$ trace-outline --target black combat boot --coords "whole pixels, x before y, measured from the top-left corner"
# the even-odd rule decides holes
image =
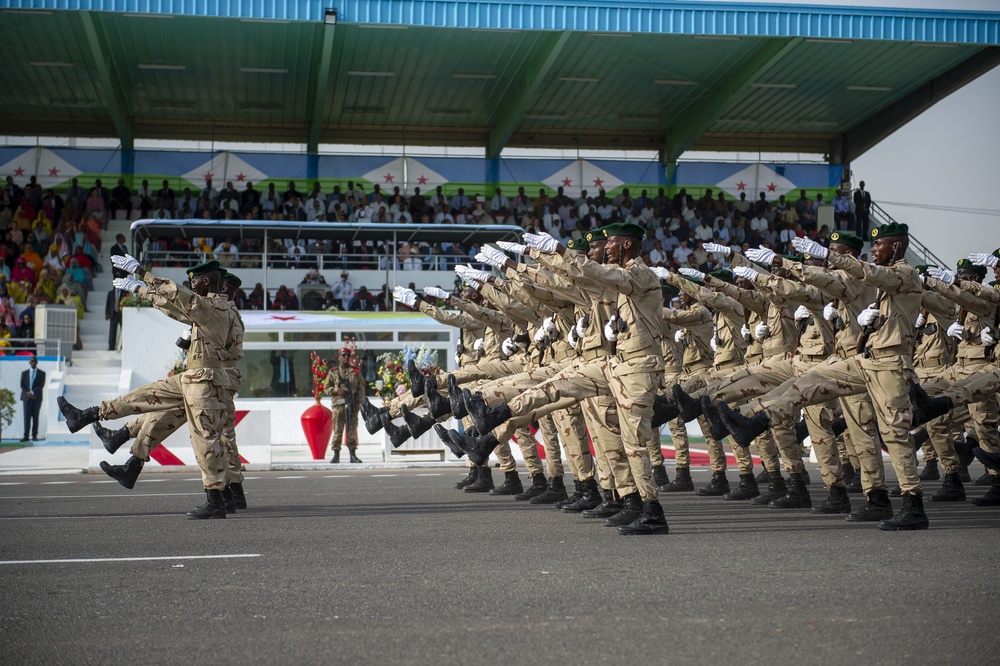
[[[560,509],[564,506],[575,502],[579,499],[583,492],[583,485],[581,481],[574,479],[574,493],[565,498],[554,503],[554,508]]]
[[[448,430],[448,436],[453,443],[466,452],[471,462],[476,465],[482,466],[487,464],[491,453],[500,444],[490,431],[484,436],[477,437],[469,434],[469,431],[461,433],[455,430]]]
[[[410,430],[405,426],[399,426],[395,425],[387,412],[380,415],[383,428],[388,436],[393,447],[397,448],[404,443],[410,438]]]
[[[489,491],[489,495],[500,496],[515,495],[523,492],[523,487],[517,471],[505,472],[504,482],[501,486],[496,487]]]
[[[938,466],[938,461],[935,459],[931,459],[926,461],[923,469],[918,473],[918,479],[922,481],[937,480],[941,478]]]
[[[829,490],[828,497],[819,505],[812,508],[812,513],[819,514],[849,514],[851,511],[851,504],[845,487],[832,486]]]
[[[790,476],[790,483],[787,491],[783,497],[773,500],[767,504],[769,508],[778,509],[801,508],[809,508],[812,506],[811,499],[803,475],[799,473],[792,473]]]
[[[709,485],[697,490],[696,495],[700,496],[717,497],[730,492],[730,486],[727,478],[725,472],[714,472],[711,478]]]
[[[846,420],[842,417],[836,417],[831,423],[831,430],[832,434],[836,437],[840,437],[847,429],[847,425]]]
[[[617,528],[618,533],[624,535],[640,535],[667,534],[669,530],[662,507],[656,499],[643,501],[641,515],[634,521],[626,525],[622,525]]]
[[[652,474],[653,482],[659,489],[669,484],[669,478],[664,465],[662,464],[652,466]]]
[[[359,406],[360,412],[366,428],[370,434],[375,434],[382,429],[382,425],[380,417],[380,413],[388,413],[389,407],[376,408],[365,396],[362,400]]]
[[[561,507],[561,511],[568,513],[578,513],[598,507],[602,502],[602,498],[599,486],[594,478],[589,479],[581,482],[582,493],[575,502],[569,504],[565,504]]]
[[[511,418],[511,412],[508,404],[503,404],[490,408],[481,397],[473,396],[469,406],[469,411],[479,432],[487,432],[497,427]]]
[[[651,426],[656,429],[679,416],[679,409],[675,403],[671,402],[662,395],[657,394],[654,398],[653,411]]]
[[[845,485],[849,485],[858,477],[857,471],[848,460],[847,462],[842,462],[842,475]]]
[[[349,449],[349,462],[355,464],[361,464],[363,461],[356,455],[356,451],[353,449]]]
[[[913,433],[913,437],[914,445],[915,450],[920,450],[923,446],[929,439],[929,434],[926,428],[920,428]]]
[[[717,401],[716,406],[723,421],[735,442],[745,448],[749,448],[753,441],[770,427],[770,421],[766,412],[760,412],[749,418],[732,409],[724,401]]]
[[[856,470],[856,474],[852,480],[846,484],[846,489],[849,494],[860,494],[864,492],[862,479],[860,471]]]
[[[808,428],[806,421],[804,419],[795,423],[793,429],[797,444],[802,444],[809,435]]]
[[[455,488],[460,490],[474,483],[478,478],[479,468],[474,466],[468,468],[468,473],[466,477],[454,484]]]
[[[751,473],[747,474],[740,474],[740,481],[739,485],[735,491],[727,493],[722,496],[722,500],[733,501],[738,501],[749,500],[760,495],[759,488],[755,476]]]
[[[229,486],[228,485],[222,489],[222,495],[225,508],[227,514],[236,514],[236,509],[233,495]]]
[[[993,475],[991,478],[991,487],[984,496],[973,500],[973,503],[978,506],[1000,506],[1000,475]]]
[[[412,413],[404,404],[400,408],[402,416],[412,438],[416,439],[431,429],[436,423],[435,419],[430,416],[426,416],[422,417]]]
[[[331,464],[339,464],[340,462],[340,455],[341,451],[339,450],[334,450],[333,457],[332,455],[331,461],[330,459]]]
[[[485,493],[495,488],[492,476],[492,469],[486,465],[480,467],[476,481],[463,489],[465,493]]]
[[[958,473],[960,481],[964,484],[967,483],[971,484],[973,482],[970,475],[968,466],[964,466],[960,464]]]
[[[82,410],[72,405],[64,397],[58,396],[57,403],[59,408],[66,420],[67,427],[71,433],[75,433],[88,425],[98,421],[98,407],[90,407]]]
[[[123,427],[113,431],[102,426],[98,421],[93,424],[94,433],[102,440],[104,447],[109,453],[114,454],[130,437],[128,429]]]
[[[896,515],[879,522],[878,526],[880,530],[897,531],[923,530],[928,528],[929,521],[924,511],[922,496],[906,492],[903,496],[903,503],[902,510]]]
[[[247,509],[247,503],[245,493],[242,484],[233,483],[229,486],[233,495],[234,505],[237,510],[243,510]]]
[[[979,439],[970,434],[966,434],[963,441],[956,441],[954,445],[957,457],[961,466],[966,468],[975,461],[974,449],[979,447]]]
[[[212,490],[206,489],[206,502],[187,513],[188,519],[222,519],[226,518],[226,508],[221,490]]]
[[[990,486],[992,483],[992,477],[988,471],[976,479],[973,483],[973,485],[978,486]]]
[[[929,500],[933,502],[961,502],[966,500],[966,494],[958,473],[946,473],[944,479],[942,487],[934,494],[929,497]]]
[[[662,492],[683,492],[694,491],[694,485],[690,473],[690,467],[677,467],[674,481],[661,488]]]
[[[757,497],[750,499],[751,505],[768,506],[770,502],[782,498],[788,490],[784,479],[779,470],[774,472],[768,472],[768,488]]]
[[[601,489],[603,500],[600,504],[592,509],[582,511],[581,516],[585,518],[598,518],[603,519],[608,518],[616,514],[623,509],[623,505],[614,489],[606,490]]]
[[[938,417],[946,414],[954,408],[953,400],[944,396],[933,398],[927,395],[923,388],[918,384],[911,384],[910,389],[910,397],[912,408],[912,415],[911,428],[916,428]]]
[[[680,416],[686,423],[694,420],[698,417],[702,415],[702,404],[700,400],[693,397],[686,393],[679,384],[674,384],[672,390],[674,402],[679,409]]]
[[[889,490],[889,496],[895,498],[902,496],[902,489],[898,484]]]
[[[802,474],[804,482],[807,486],[812,484],[811,483],[811,478],[809,474],[807,469],[803,469]]]
[[[455,457],[460,458],[466,454],[451,438],[448,429],[441,424],[437,423],[432,427],[439,438],[449,449]]]
[[[414,360],[410,359],[407,363],[407,372],[410,382],[410,391],[413,397],[420,397],[424,394],[425,385],[424,381],[425,377],[416,366]]]
[[[852,522],[872,522],[892,518],[893,514],[888,492],[885,488],[871,489],[867,495],[867,500],[864,506],[848,515],[846,520]]]
[[[451,404],[450,400],[442,395],[436,387],[436,380],[432,377],[425,378],[425,386],[424,397],[430,414],[435,420],[451,413]]]
[[[538,473],[530,476],[531,485],[523,492],[514,496],[514,499],[518,501],[527,501],[547,491],[547,480],[543,473]]]
[[[104,461],[100,461],[100,467],[105,473],[119,482],[124,487],[128,489],[133,489],[137,479],[145,463],[134,456],[131,456],[124,465],[111,465]]]
[[[621,498],[622,499],[623,510],[604,520],[604,526],[613,527],[618,527],[632,523],[642,514],[643,508],[643,503],[638,492],[634,492]]]
[[[987,470],[991,470],[995,472],[1000,472],[1000,454],[989,452],[977,446],[973,451],[974,456],[982,463]]]
[[[462,396],[462,392],[453,374],[447,374],[447,384],[449,392],[448,398],[452,415],[457,419],[461,419],[468,415]]]
[[[770,482],[770,477],[769,473],[765,468],[759,473],[755,477],[758,484],[765,484]]]
[[[710,433],[713,438],[720,442],[730,435],[717,409],[707,394],[701,397],[702,408],[702,412],[709,424]]]
[[[565,487],[563,477],[559,476],[554,476],[549,479],[548,486],[544,492],[534,497],[530,498],[529,503],[535,505],[543,505],[554,504],[559,501],[567,499],[568,496]]]

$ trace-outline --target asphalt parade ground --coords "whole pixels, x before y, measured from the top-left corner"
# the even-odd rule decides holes
[[[255,473],[245,483],[250,508],[224,520],[190,521],[183,514],[203,501],[199,480],[188,474],[144,474],[132,492],[101,475],[5,476],[0,480],[1,662],[9,664],[764,664],[996,664],[1000,658],[1000,509],[927,502],[931,530],[896,534],[803,510],[774,510],[683,493],[663,497],[671,534],[652,537],[623,537],[596,521],[501,497],[466,494],[451,487],[465,472],[455,468],[422,469]],[[696,487],[708,482],[709,469],[694,469]],[[815,504],[826,494],[816,482],[810,488]],[[967,486],[970,500],[987,489]]]

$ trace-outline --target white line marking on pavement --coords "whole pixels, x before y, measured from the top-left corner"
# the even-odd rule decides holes
[[[278,479],[301,479],[306,478],[305,476],[279,476]]]
[[[396,474],[373,474],[369,476],[373,477],[371,478],[380,477],[396,477],[400,475]]]
[[[328,475],[323,477],[323,478],[336,479],[351,478],[350,475]]]
[[[262,556],[259,554],[229,554],[225,555],[209,555],[179,556],[133,557],[109,558],[75,559],[29,560],[0,561],[0,565],[11,564],[47,564],[80,563],[121,562],[193,560],[208,559],[253,558]]]
[[[415,475],[415,476],[422,477],[433,477],[440,476],[443,474],[439,473],[420,473]]]
[[[0,486],[8,486],[25,485],[25,482],[1,482]]]
[[[39,496],[11,496],[5,497],[2,499],[57,499],[116,498],[156,497],[173,496],[181,496],[202,495],[205,493],[191,492],[183,493],[143,493],[94,495],[61,495]]]
[[[118,483],[118,481],[114,480],[100,480],[96,481],[92,481],[89,483],[100,484],[105,484]]]
[[[75,481],[52,481],[48,482],[44,482],[40,485],[62,485],[76,483]]]
[[[161,514],[134,514],[109,516],[105,515],[79,516],[34,516],[12,517],[0,517],[0,522],[5,521],[20,521],[31,520],[35,521],[46,520],[68,520],[81,519],[85,520],[98,519],[105,520],[109,519],[132,518],[137,518],[142,519],[160,517],[169,517],[176,518],[180,515],[176,513],[165,513]]]

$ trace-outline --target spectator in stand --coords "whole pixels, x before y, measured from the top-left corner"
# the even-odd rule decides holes
[[[246,309],[253,310],[269,310],[271,305],[269,296],[265,291],[261,283],[257,283],[247,298],[246,305]]]
[[[176,202],[177,219],[194,219],[198,212],[198,199],[194,196],[189,188],[185,187],[181,195]],[[163,205],[169,211],[174,210],[171,206]]]
[[[663,249],[661,240],[655,241],[653,249],[649,253],[650,266],[665,266],[668,262],[668,258],[666,253]]]
[[[673,252],[673,261],[679,266],[688,266],[688,262],[693,250],[688,247],[688,238],[681,238],[679,241],[679,245]]]
[[[284,285],[280,285],[272,302],[270,309],[274,310],[293,311],[299,310],[299,304],[296,295]]]
[[[327,285],[326,281],[323,275],[319,272],[318,268],[314,266],[307,271],[303,279],[301,284],[307,284],[314,285],[314,284]]]
[[[352,298],[348,309],[351,311],[373,311],[375,308],[375,303],[372,294],[367,290],[366,286],[362,285],[357,294]]]
[[[834,221],[835,225],[838,230],[845,230],[853,228],[854,224],[853,217],[850,212],[850,202],[844,194],[843,190],[838,189],[833,203],[834,209]]]
[[[714,237],[715,233],[715,229],[711,226],[707,217],[702,217],[700,224],[695,230],[695,238],[700,241],[704,242],[711,241]]]
[[[158,201],[158,204],[169,211],[173,211],[176,199],[174,190],[170,188],[168,180],[163,180],[161,189],[157,192],[156,197]]]
[[[215,248],[213,252],[214,256],[219,262],[222,267],[227,268],[233,268],[238,265],[239,253],[236,245],[231,238],[227,238]]]
[[[78,179],[74,177],[71,182],[71,186],[67,190],[65,199],[67,204],[72,204],[78,210],[82,210],[85,208],[88,195],[84,188],[78,184]],[[13,194],[12,199],[13,202]]]
[[[93,186],[92,191],[96,190],[104,202],[106,210],[109,207],[110,201],[110,193],[108,189],[103,186],[101,179],[96,179],[94,187]]]
[[[427,201],[421,193],[420,187],[414,188],[414,193],[407,202],[407,206],[413,220],[419,220],[427,211]]]
[[[280,197],[276,192],[274,182],[268,184],[268,189],[261,200],[261,207],[262,213],[266,216],[270,216],[277,212],[281,212],[283,203]]]
[[[349,274],[346,270],[341,272],[339,281],[333,286],[332,291],[335,298],[340,304],[341,309],[347,310],[354,293],[354,289],[352,284],[349,280]]]
[[[461,212],[463,208],[467,209],[471,207],[471,200],[465,195],[464,188],[459,188],[456,194],[452,197],[450,205],[450,211],[453,216]]]
[[[210,202],[214,203],[218,196],[218,191],[213,186],[212,179],[208,178],[205,181],[205,185],[199,193],[199,199],[206,199]]]
[[[252,182],[247,181],[244,191],[240,195],[240,211],[245,214],[253,210],[260,202],[260,195],[258,191],[254,189]]]
[[[704,248],[704,243],[698,240],[694,250],[689,258],[689,263],[700,271],[708,273],[716,269],[710,258],[711,257]]]
[[[144,218],[148,217],[149,213],[154,207],[154,195],[149,185],[148,180],[144,179],[136,194],[139,202],[140,217]]]
[[[107,219],[108,212],[104,200],[100,195],[99,189],[94,188],[90,193],[87,200],[86,209],[87,214],[97,219],[103,224]],[[23,200],[26,205],[27,200]],[[32,220],[35,215],[32,215]]]
[[[854,192],[854,199],[855,209],[854,213],[857,226],[857,232],[860,237],[867,240],[870,221],[870,215],[872,203],[872,198],[869,192],[865,188],[865,181],[860,181],[858,189]]]

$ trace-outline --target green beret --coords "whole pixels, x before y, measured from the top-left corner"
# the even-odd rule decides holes
[[[994,256],[998,258],[1000,258],[1000,249],[996,249],[992,254],[992,256]]]
[[[641,226],[636,224],[625,222],[618,222],[607,225],[603,228],[606,237],[617,236],[623,236],[641,239],[645,236],[645,229]]]
[[[956,266],[957,270],[964,270],[969,271],[979,276],[980,280],[986,277],[987,271],[987,267],[973,264],[971,260],[966,258],[964,258],[959,260]]]
[[[939,268],[939,266],[926,264],[917,265],[913,268],[917,271],[919,275],[926,275],[929,269],[934,268]]]
[[[735,275],[731,270],[727,269],[721,269],[716,271],[709,273],[710,276],[717,279],[730,284],[735,284]]]
[[[781,255],[782,259],[787,260],[792,262],[801,263],[807,259],[804,255]]]
[[[771,269],[771,266],[767,264],[758,261],[752,260],[750,262],[764,269],[765,273],[770,273]]]
[[[193,277],[214,271],[218,271],[221,272],[221,264],[216,260],[208,260],[190,268],[186,271],[189,278]]]
[[[678,288],[672,285],[666,284],[661,284],[661,290],[662,294],[666,295],[670,298],[678,296],[680,292]]]
[[[600,241],[606,238],[603,233],[602,229],[588,231],[584,236],[584,239],[588,244],[596,240]]]
[[[1000,288],[1000,280],[996,281],[990,281],[989,286],[997,288]]]
[[[700,279],[687,276],[682,274],[681,277],[691,282],[700,286],[705,286],[705,282]]]
[[[588,239],[584,238],[578,239],[571,239],[566,246],[570,249],[575,250],[581,252],[585,252],[589,251],[589,243]],[[591,232],[587,234],[589,236]]]
[[[863,239],[856,235],[845,231],[834,231],[829,237],[830,243],[839,243],[851,247],[860,252],[863,248],[864,243]]]
[[[239,289],[242,285],[242,280],[237,276],[231,272],[225,271],[224,279],[234,287]]]
[[[891,222],[882,225],[871,230],[870,237],[873,241],[878,238],[883,237],[908,236],[908,225],[904,223]]]

